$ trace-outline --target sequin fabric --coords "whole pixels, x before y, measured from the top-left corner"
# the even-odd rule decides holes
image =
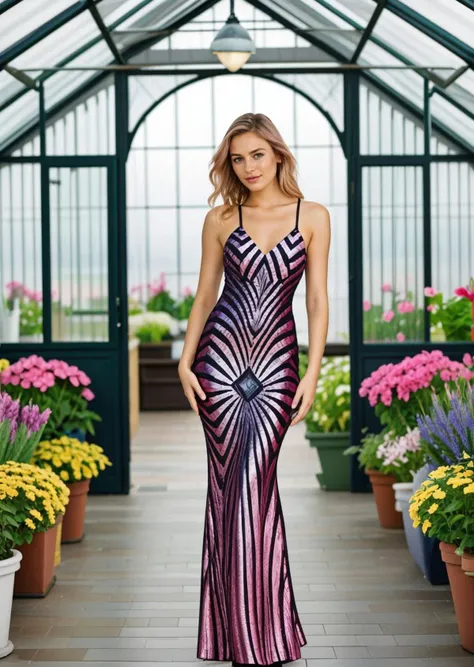
[[[277,480],[277,462],[283,440],[295,411],[291,405],[299,380],[297,336],[292,308],[293,296],[306,266],[306,247],[297,223],[300,205],[298,200],[295,227],[271,250],[264,254],[242,227],[242,212],[239,206],[239,226],[229,235],[224,248],[224,289],[203,328],[192,367],[206,395],[205,399],[196,396],[205,437],[208,467],[208,483],[204,522],[197,650],[197,657],[204,660],[233,661],[246,664],[269,665],[278,661],[289,662],[301,658],[300,647],[307,643],[297,610],[291,577],[284,521]]]

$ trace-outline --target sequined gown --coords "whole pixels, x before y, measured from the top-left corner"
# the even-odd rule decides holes
[[[269,253],[262,253],[242,225],[242,210],[239,205],[239,225],[229,236],[224,247],[224,289],[202,330],[192,367],[206,395],[205,399],[196,396],[205,437],[208,469],[208,486],[204,522],[197,655],[200,659],[263,665],[296,660],[301,657],[300,647],[307,643],[297,611],[292,584],[282,508],[277,481],[277,462],[282,442],[295,412],[290,406],[299,382],[297,337],[291,302],[305,268],[306,260],[305,242],[298,226],[300,203],[298,198],[295,226]]]

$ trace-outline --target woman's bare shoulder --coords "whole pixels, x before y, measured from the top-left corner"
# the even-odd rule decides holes
[[[330,216],[328,209],[321,203],[303,199],[302,202],[302,213],[304,212],[308,220],[311,220],[316,223],[319,222],[320,224],[325,222],[329,222]]]

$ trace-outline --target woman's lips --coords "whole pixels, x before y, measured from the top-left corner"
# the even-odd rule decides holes
[[[255,176],[257,177],[253,177],[247,178],[247,181],[252,182],[256,181],[261,176]]]

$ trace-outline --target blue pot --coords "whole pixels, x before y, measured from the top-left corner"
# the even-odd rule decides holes
[[[65,435],[69,437],[78,439],[79,441],[84,442],[86,438],[86,434],[84,430],[82,429],[73,429],[71,430],[65,430]]]
[[[426,463],[415,475],[412,483],[394,484],[396,500],[396,509],[402,512],[404,528],[408,548],[412,557],[422,571],[424,575],[432,585],[447,585],[449,582],[445,564],[442,560],[439,548],[439,540],[434,537],[429,537],[422,532],[421,526],[414,528],[413,523],[409,515],[409,499],[428,477],[430,471],[437,467]]]

